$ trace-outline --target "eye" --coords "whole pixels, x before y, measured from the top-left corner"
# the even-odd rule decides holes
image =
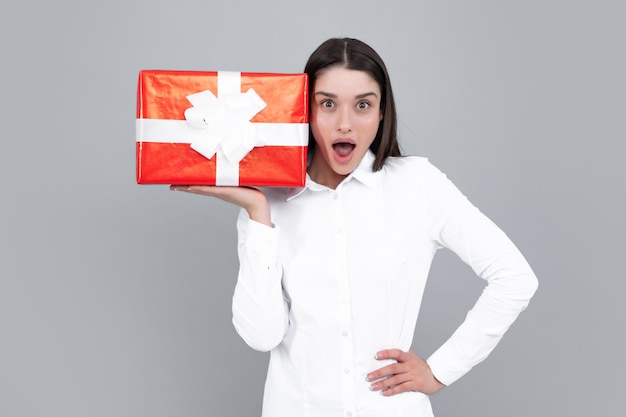
[[[320,102],[321,107],[322,107],[326,109],[330,109],[334,107],[334,103],[332,100],[328,99],[325,99]]]
[[[360,110],[364,110],[368,109],[371,105],[369,102],[365,101],[360,101],[359,103],[358,101],[357,108]]]

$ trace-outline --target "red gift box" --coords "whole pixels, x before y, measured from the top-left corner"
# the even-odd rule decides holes
[[[297,187],[305,185],[308,135],[308,105],[307,74],[297,74],[142,70],[139,74],[137,112],[136,175],[137,184],[164,184],[274,186]]]

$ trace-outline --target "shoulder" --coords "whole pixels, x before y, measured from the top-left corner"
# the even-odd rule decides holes
[[[382,170],[384,174],[393,177],[401,177],[408,178],[412,180],[419,180],[424,181],[435,180],[445,175],[436,167],[431,163],[427,157],[419,156],[402,156],[400,157],[390,157],[386,160]]]
[[[391,157],[387,159],[381,173],[381,177],[380,186],[390,193],[401,193],[407,196],[417,198],[422,201],[430,201],[437,198],[451,199],[460,192],[454,183],[438,168],[430,162],[428,158],[419,156],[407,156],[405,157]]]
[[[390,156],[385,161],[384,167],[392,171],[396,170],[409,169],[419,169],[431,164],[427,157],[419,156]]]

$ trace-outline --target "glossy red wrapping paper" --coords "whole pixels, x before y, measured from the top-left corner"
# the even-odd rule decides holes
[[[142,70],[139,75],[137,105],[136,178],[138,184],[169,184],[216,185],[216,155],[209,159],[191,148],[189,143],[148,141],[143,140],[140,126],[147,119],[185,120],[185,110],[192,106],[186,97],[208,89],[219,98],[217,72],[151,70]],[[302,125],[308,123],[307,74],[241,73],[241,93],[252,88],[268,105],[251,119],[252,123],[265,123],[278,124],[289,123]],[[254,147],[239,163],[239,185],[250,186],[300,187],[304,185],[306,173],[307,147],[303,146],[266,146]]]

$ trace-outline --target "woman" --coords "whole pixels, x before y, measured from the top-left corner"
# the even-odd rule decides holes
[[[238,220],[240,270],[233,300],[233,324],[240,335],[252,348],[271,352],[262,416],[433,416],[428,396],[461,377],[489,354],[535,292],[538,281],[526,261],[507,236],[473,206],[446,177],[423,157],[401,157],[396,137],[396,114],[391,86],[385,64],[371,47],[355,39],[328,39],[313,52],[305,68],[310,80],[310,160],[305,188],[260,190],[238,187],[171,186],[176,189],[220,198],[243,208]],[[455,333],[426,361],[409,350],[430,265],[437,248],[451,248],[487,282],[486,288]]]

